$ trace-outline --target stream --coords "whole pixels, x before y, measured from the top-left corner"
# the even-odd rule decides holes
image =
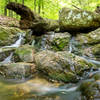
[[[11,80],[3,78],[0,78],[0,100],[83,100],[87,100],[86,98],[82,98],[81,94],[82,94],[79,88],[80,88],[80,84],[85,80],[89,80],[90,77],[97,73],[100,73],[100,69],[98,67],[98,70],[94,70],[92,69],[89,71],[85,73],[84,73],[83,77],[81,77],[79,82],[77,83],[71,84],[73,83],[67,83],[63,85],[62,86],[57,83],[48,82],[48,81],[43,79],[40,77],[33,78],[31,79],[25,80],[23,76],[22,80],[16,81],[18,80]],[[19,37],[17,41],[13,44],[9,46],[5,46],[1,48],[14,48],[12,47],[18,48],[21,44],[22,41],[24,37],[21,35],[19,35]],[[73,45],[73,41],[75,44],[74,38],[73,36],[69,44],[69,53],[71,53],[77,48]],[[13,62],[11,60],[11,59],[13,55],[13,51],[8,57],[4,59],[1,63],[5,64]],[[100,66],[100,61],[93,60],[83,56],[79,56],[81,57],[86,60],[86,61],[91,62],[99,66]],[[47,37],[43,38],[41,43],[42,45],[41,49],[44,50],[48,48],[48,44],[46,47],[46,38]],[[100,100],[100,98],[95,98],[97,99],[90,99],[93,100]],[[52,34],[50,38],[53,38],[53,34]],[[33,44],[34,46],[34,43]]]

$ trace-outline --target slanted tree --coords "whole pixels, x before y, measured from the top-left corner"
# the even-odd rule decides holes
[[[34,11],[39,13],[40,14],[42,9],[44,8],[44,0],[34,0]],[[36,8],[37,8],[37,9],[36,10]]]
[[[4,15],[7,16],[7,9],[8,8],[4,7]],[[7,0],[5,0],[5,5],[7,5]]]
[[[23,29],[32,29],[34,35],[39,36],[46,33],[48,31],[53,31],[59,27],[59,25],[58,20],[54,20],[42,18],[40,15],[30,10],[31,9],[26,6],[22,4],[13,2],[9,2],[11,3],[8,3],[6,7],[10,10],[14,11],[15,12],[19,15],[21,16],[20,23],[20,28]]]
[[[22,4],[24,5],[24,0],[22,0]]]

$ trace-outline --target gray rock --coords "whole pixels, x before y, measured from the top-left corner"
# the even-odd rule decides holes
[[[97,67],[93,64],[89,62],[84,58],[77,56],[71,53],[65,52],[67,51],[59,52],[55,52],[49,51],[43,50],[45,51],[38,52],[35,57],[36,64],[38,68],[38,70],[41,70],[44,74],[49,76],[51,78],[61,81],[65,82],[69,82],[74,81],[74,83],[77,79],[75,75],[75,73],[78,75],[82,75],[83,71],[86,69],[93,68],[91,67],[95,68]]]
[[[81,10],[76,9],[62,8],[60,11],[59,16],[59,20],[60,30],[63,31],[67,31],[75,33],[75,31],[78,32],[76,31],[80,32],[81,31],[82,32],[83,31],[87,32],[85,31],[90,31],[95,29],[99,27],[100,27],[100,14],[93,12]]]
[[[15,50],[15,55],[19,57],[18,58],[21,60],[19,61],[28,62],[34,62],[34,57],[35,51],[33,47],[29,45],[24,45],[20,47]]]
[[[35,65],[34,64],[26,63],[14,63],[4,64],[0,63],[0,73],[3,77],[11,79],[21,79],[29,77],[36,71],[35,69]]]
[[[87,34],[78,34],[76,38],[76,40],[80,42],[81,45],[85,44],[86,45],[91,45],[100,43],[100,28],[99,28],[95,30],[91,32],[90,32]]]

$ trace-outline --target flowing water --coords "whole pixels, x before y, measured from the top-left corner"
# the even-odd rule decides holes
[[[58,83],[51,83],[43,79],[39,78],[34,78],[30,80],[26,80],[23,75],[22,81],[21,79],[20,81],[14,80],[9,80],[0,78],[0,100],[82,100],[81,95],[81,91],[78,90],[78,89],[80,85],[78,83],[76,84],[72,84],[70,83],[63,86],[64,85],[60,86]],[[89,72],[84,73],[83,77],[80,79],[84,80],[87,79],[93,75],[97,73],[100,73],[100,69],[99,69],[95,71],[91,69]],[[16,47],[16,48],[20,46],[22,41],[24,37],[20,34],[19,39],[13,44],[9,46],[1,47],[3,48]],[[74,42],[74,37],[73,37],[70,42],[69,47],[69,52],[71,53],[77,48],[72,44],[76,42]],[[10,63],[12,62],[11,59],[13,55],[13,53],[11,53],[8,57],[4,59],[5,60],[0,63],[8,64],[6,63]],[[100,62],[98,61],[92,60],[88,58],[82,56],[80,56],[84,59],[88,61],[98,65],[100,66]],[[45,36],[42,41],[41,44],[43,45],[41,49],[43,50],[48,48],[49,47],[45,46],[46,42],[46,36]],[[54,34],[53,33],[50,37],[51,40],[54,36]],[[73,67],[74,68],[72,63],[72,71],[73,69],[74,71]],[[24,76],[24,72],[23,70],[23,74]],[[98,100],[100,99],[96,99],[94,100]],[[86,100],[85,98],[84,100]],[[34,46],[34,43],[33,44]]]
[[[1,48],[15,48],[13,47],[18,48],[21,44],[21,43],[24,38],[23,35],[24,37],[24,35],[20,33],[19,35],[19,39],[13,44],[9,45],[11,46],[5,46]]]
[[[1,63],[5,64],[13,62],[11,60],[11,59],[13,55],[13,53],[11,53],[8,57],[4,59]]]
[[[46,81],[43,79],[37,79],[36,77],[36,79],[25,81],[27,82],[21,83],[16,83],[6,80],[0,80],[0,100],[75,100],[75,98],[77,98],[76,100],[79,100],[80,98],[80,93],[81,92],[77,91],[78,86],[73,85],[69,84],[65,86],[61,86],[59,87],[54,84],[51,83]]]

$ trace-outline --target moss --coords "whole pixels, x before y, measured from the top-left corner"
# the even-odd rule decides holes
[[[20,56],[24,55],[23,56],[28,54],[32,52],[31,51],[27,49],[28,50],[26,50],[22,48],[21,49],[17,49],[16,52],[16,54],[19,54]]]
[[[75,9],[71,10],[73,9],[63,8],[60,13],[59,19],[60,27],[61,31],[73,31],[71,32],[76,31],[80,31],[86,29],[87,31],[89,27],[90,28],[99,27],[100,25],[99,21],[95,21],[100,19],[100,15],[99,17],[94,17],[97,15],[95,13],[87,11],[79,10]]]
[[[71,38],[68,37],[64,37],[66,38],[55,38],[52,43],[52,46],[53,50],[58,51],[64,50],[68,45],[69,43],[69,39]]]
[[[33,53],[34,55],[34,51],[33,47],[32,47],[28,45],[25,45],[21,47],[16,49],[15,53],[16,57],[17,55],[19,59],[20,58],[22,61],[27,62],[32,62],[34,60]]]
[[[4,30],[0,30],[0,40],[7,40],[9,38],[9,34],[5,31]]]
[[[55,80],[66,82],[76,82],[77,80],[74,74],[70,72],[65,73],[63,72],[61,73],[55,72],[47,74],[50,75],[48,76]]]

